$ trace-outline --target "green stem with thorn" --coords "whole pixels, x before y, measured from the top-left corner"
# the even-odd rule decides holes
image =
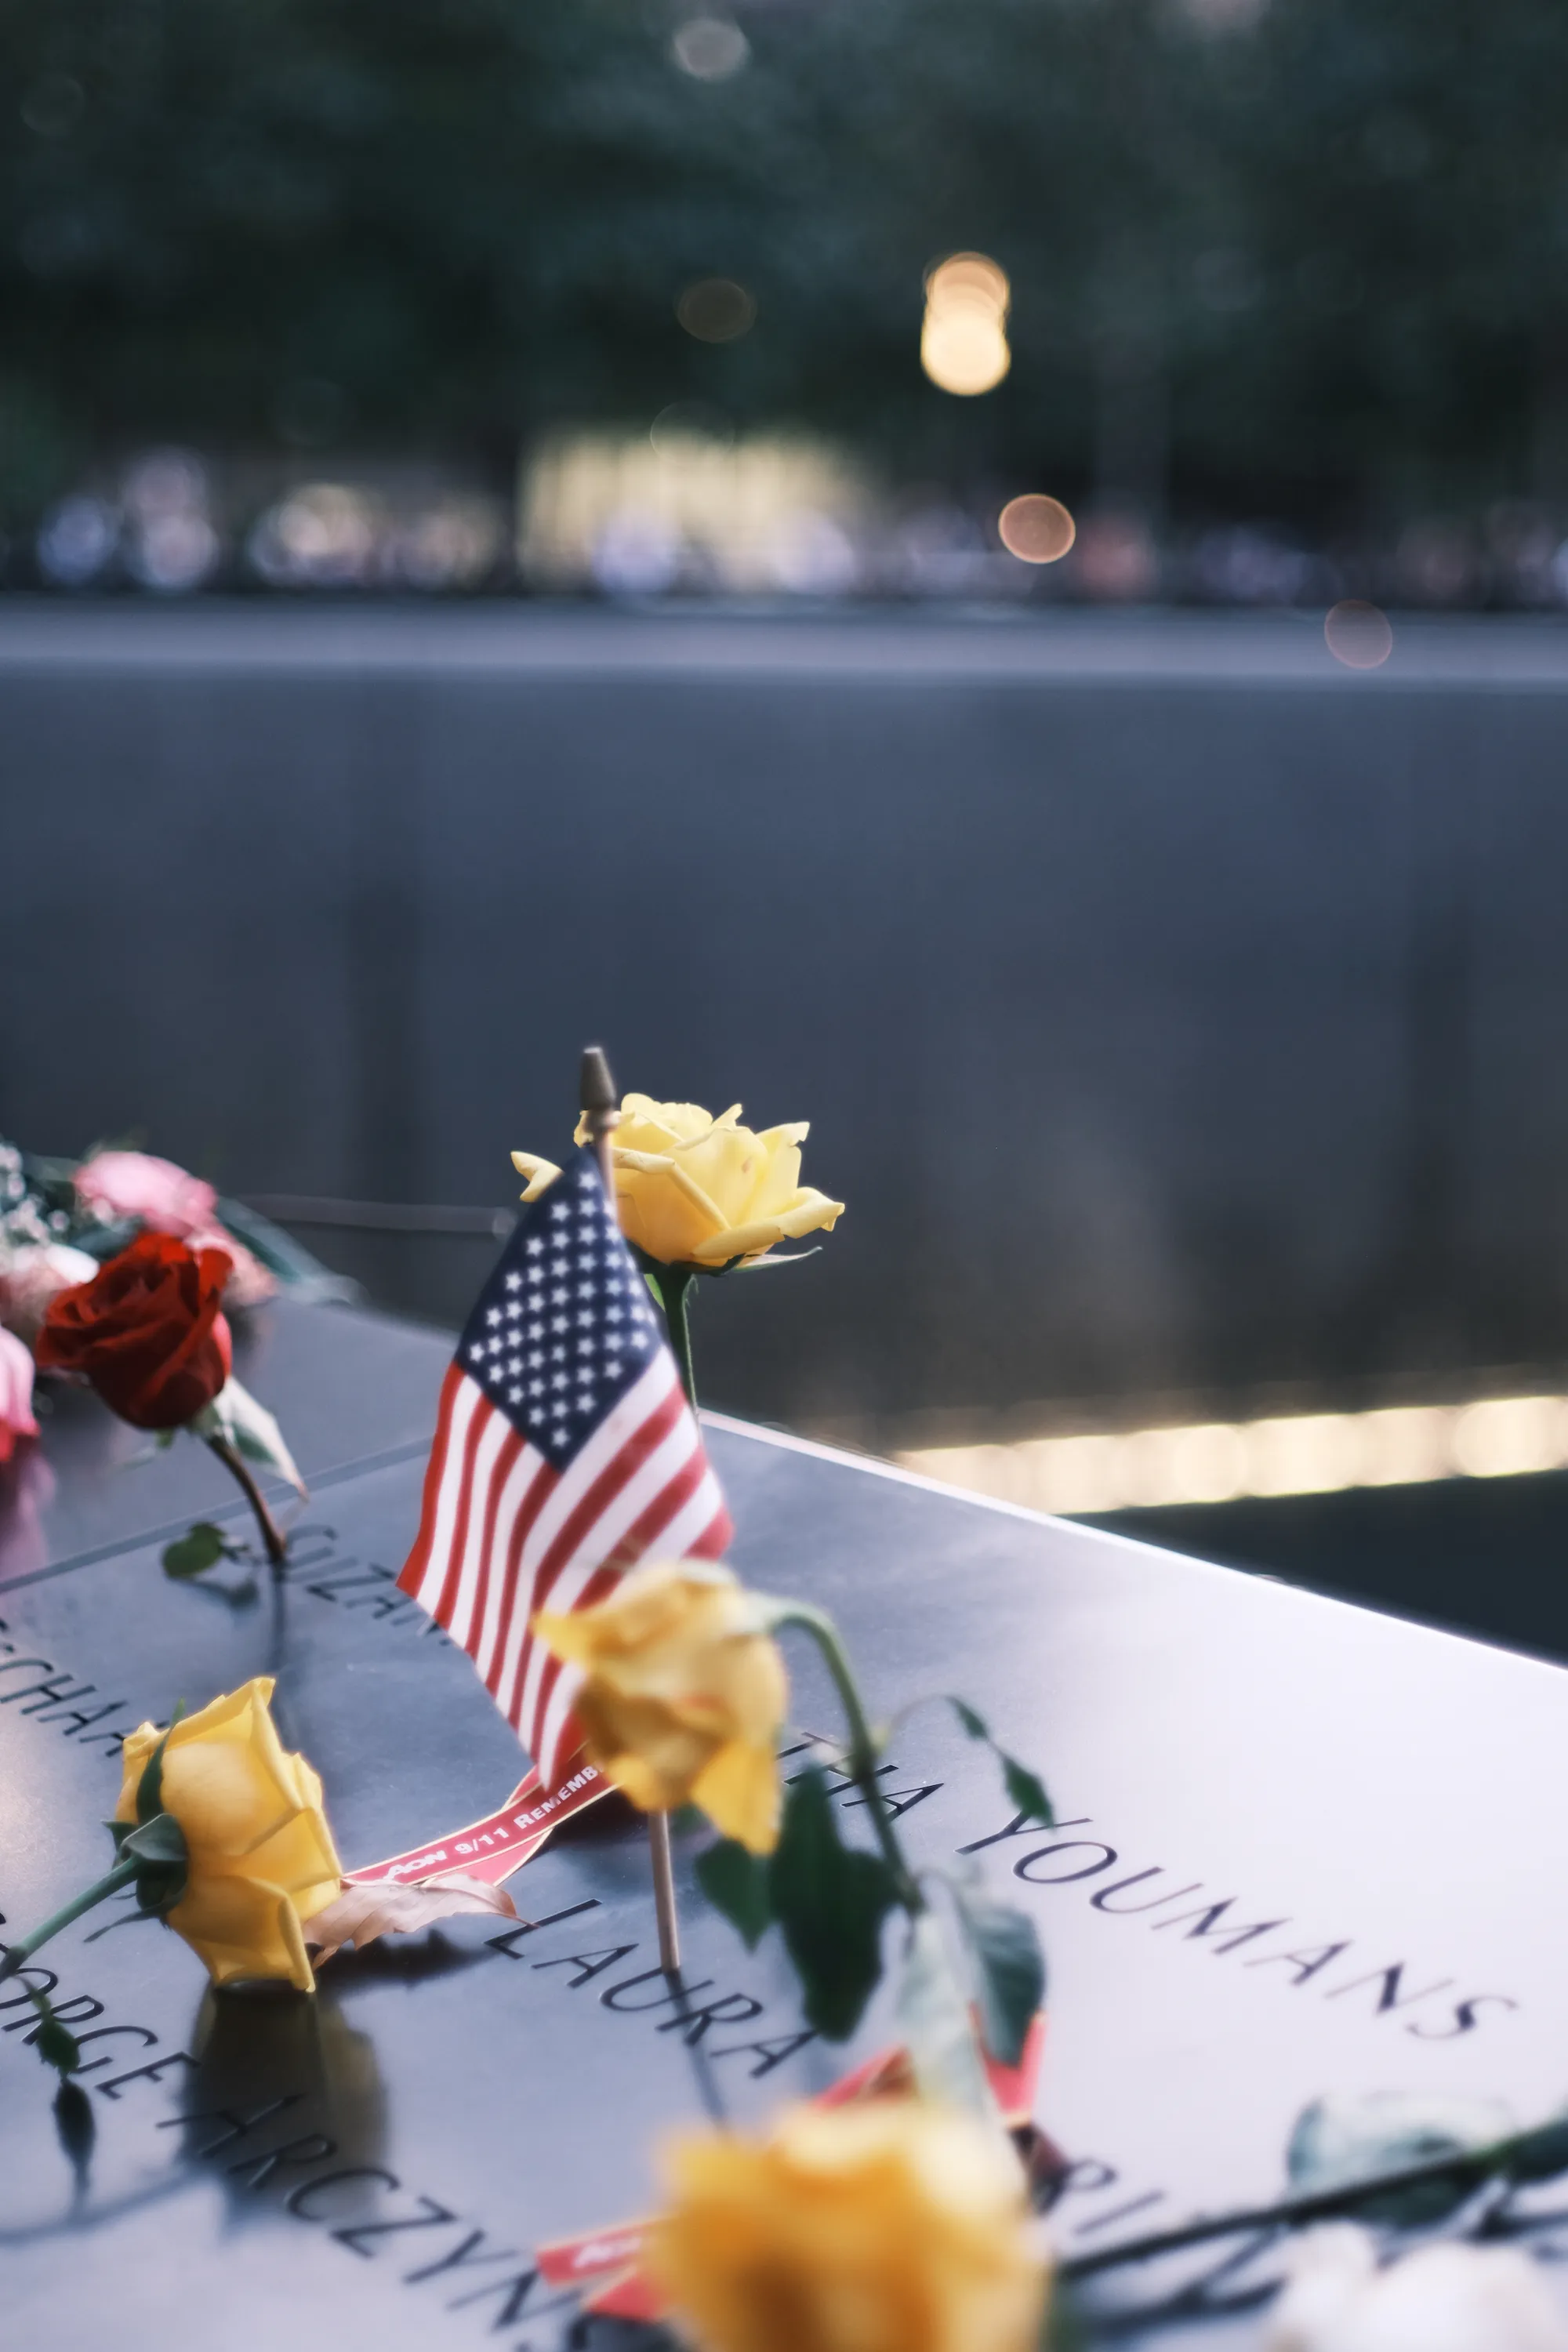
[[[877,1775],[878,1748],[849,1664],[832,1618],[807,1604],[782,1601],[768,1603],[773,1632],[793,1624],[809,1634],[821,1653],[843,1707],[849,1732],[846,1769],[865,1800],[885,1859],[898,1885],[900,1900],[911,1917],[927,1907],[922,1893],[901,1852]]]
[[[9,1948],[0,1964],[0,1981],[16,1973],[41,1946],[94,1906],[132,1884],[144,1864],[134,1854],[119,1863],[102,1877],[55,1912],[31,1934]]]
[[[210,1449],[240,1486],[256,1518],[267,1556],[276,1574],[280,1571],[287,1559],[287,1541],[278,1526],[258,1484],[237,1450],[226,1437],[214,1434],[205,1438]]]

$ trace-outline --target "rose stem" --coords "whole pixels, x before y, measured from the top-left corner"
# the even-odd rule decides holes
[[[876,1773],[876,1747],[837,1629],[830,1617],[806,1604],[792,1602],[781,1606],[773,1621],[775,1628],[795,1624],[815,1639],[834,1681],[849,1728],[848,1770],[868,1805],[885,1859],[898,1885],[900,1901],[911,1916],[926,1908],[924,1898],[904,1858]]]
[[[1394,2173],[1380,2175],[1253,2209],[1240,2209],[1065,2260],[1058,2267],[1058,2276],[1075,2280],[1124,2263],[1147,2260],[1218,2237],[1276,2226],[1298,2226],[1352,2212],[1371,2200],[1440,2179],[1468,2180],[1476,2187],[1499,2169],[1528,2134],[1521,2133],[1470,2151],[1456,2151]]]
[[[580,1070],[580,1105],[596,1157],[603,1192],[611,1214],[618,1219],[611,1137],[619,1120],[616,1094],[604,1048],[593,1045],[583,1051]],[[669,1976],[678,1976],[680,1966],[679,1917],[673,1875],[668,1815],[656,1809],[647,1814],[651,1869],[655,1898],[660,1969]],[[687,1395],[695,1412],[688,1348],[680,1367]]]
[[[257,1520],[268,1557],[275,1571],[280,1570],[287,1559],[287,1544],[251,1472],[231,1443],[225,1437],[214,1434],[205,1438],[209,1447],[233,1475],[246,1496]]]
[[[141,1864],[133,1855],[116,1864],[110,1872],[54,1913],[26,1937],[10,1947],[0,1962],[0,1981],[17,1972],[37,1948],[93,1906],[134,1881]]]
[[[692,1267],[673,1263],[663,1267],[658,1278],[668,1330],[687,1399],[695,1415],[698,1410],[689,1315],[689,1295],[697,1271]]]

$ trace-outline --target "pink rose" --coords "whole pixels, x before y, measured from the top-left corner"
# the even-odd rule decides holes
[[[135,1151],[109,1150],[97,1153],[79,1168],[74,1183],[83,1204],[99,1209],[108,1219],[134,1218],[146,1229],[184,1240],[195,1251],[218,1247],[228,1255],[233,1269],[225,1294],[225,1305],[238,1311],[258,1306],[277,1294],[278,1281],[253,1254],[218,1223],[214,1187],[165,1160]]]
[[[78,1168],[75,1187],[82,1202],[101,1212],[107,1219],[134,1218],[150,1230],[185,1239],[214,1222],[216,1196],[212,1186],[162,1158],[133,1151],[110,1150],[100,1152]]]
[[[232,1269],[224,1295],[226,1308],[241,1311],[259,1306],[278,1293],[278,1280],[253,1253],[216,1220],[186,1234],[187,1246],[197,1252],[208,1248],[222,1249],[230,1258]]]
[[[98,1270],[97,1262],[84,1252],[61,1243],[21,1245],[0,1258],[0,1324],[31,1346],[52,1300],[60,1291],[92,1280]]]
[[[0,1465],[9,1461],[20,1438],[35,1437],[39,1433],[32,1411],[34,1364],[29,1349],[12,1332],[0,1328]]]

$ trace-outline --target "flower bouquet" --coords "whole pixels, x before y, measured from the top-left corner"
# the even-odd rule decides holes
[[[116,1416],[166,1445],[182,1428],[203,1439],[240,1486],[255,1517],[265,1554],[276,1569],[286,1558],[286,1542],[249,1466],[268,1467],[306,1491],[277,1422],[234,1375],[230,1316],[247,1312],[286,1286],[310,1298],[341,1294],[341,1286],[278,1231],[173,1163],[131,1150],[98,1149],[79,1163],[33,1160],[0,1141],[0,1465],[9,1459],[19,1442],[36,1436],[35,1372],[91,1388]],[[197,1575],[237,1549],[219,1527],[205,1520],[163,1551],[164,1570],[176,1579]]]

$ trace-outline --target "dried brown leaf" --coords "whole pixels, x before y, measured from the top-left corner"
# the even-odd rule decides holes
[[[415,1933],[443,1918],[464,1913],[486,1914],[516,1919],[519,1916],[510,1896],[501,1888],[462,1871],[406,1883],[381,1882],[367,1885],[342,1880],[339,1896],[303,1926],[305,1942],[318,1947],[317,1966],[345,1946],[360,1950],[384,1933]]]

